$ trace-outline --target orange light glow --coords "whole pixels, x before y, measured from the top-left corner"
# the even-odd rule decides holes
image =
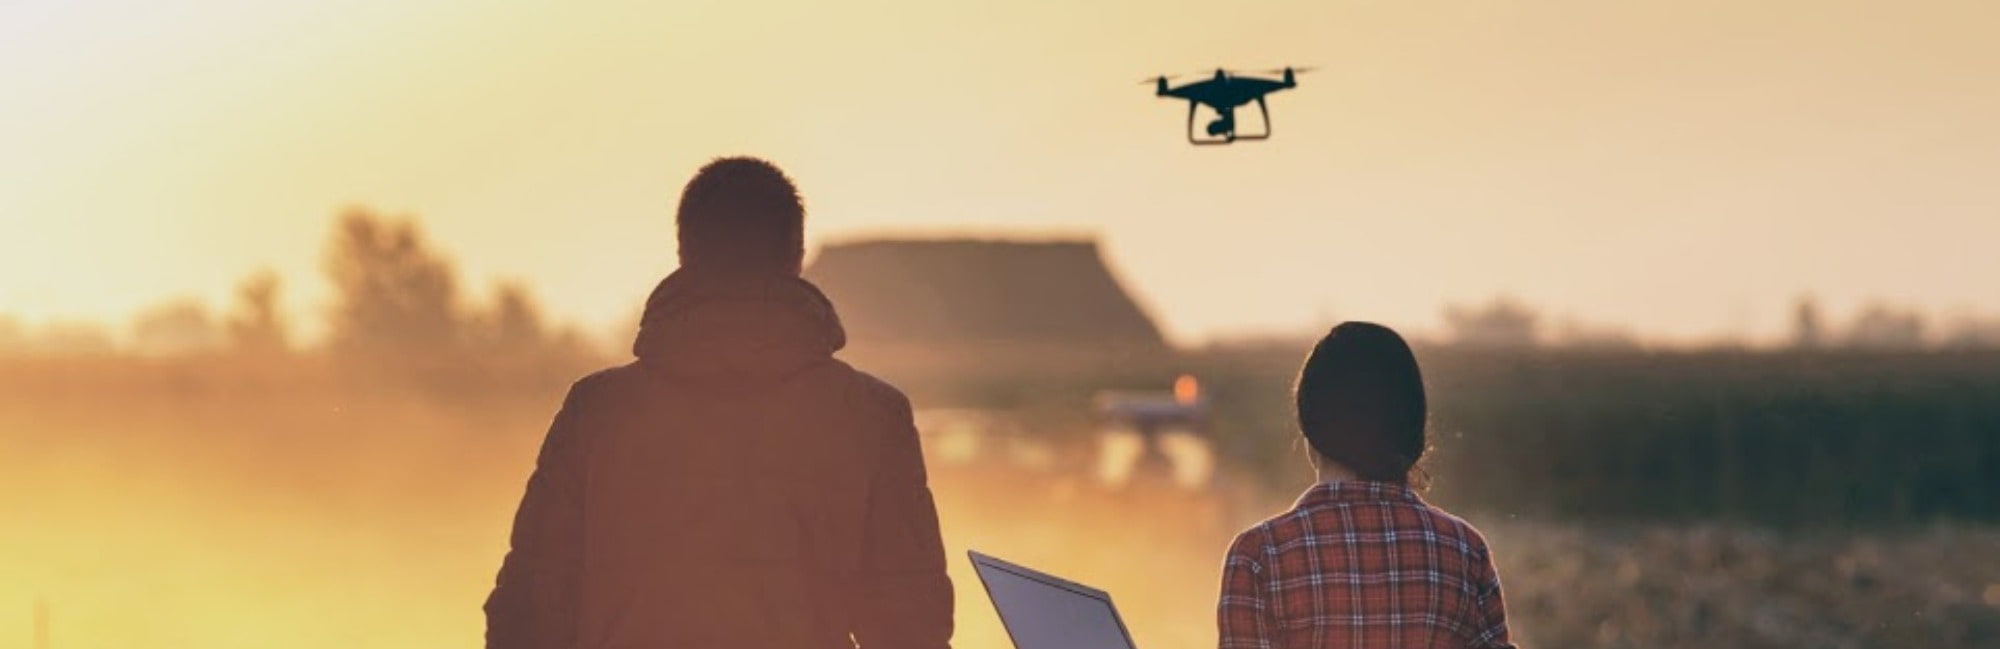
[[[1173,388],[1174,399],[1178,403],[1184,405],[1191,405],[1197,403],[1201,397],[1199,382],[1192,374],[1182,374],[1175,381]]]

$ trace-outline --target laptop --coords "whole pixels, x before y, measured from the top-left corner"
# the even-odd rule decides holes
[[[982,583],[1016,649],[1136,649],[1108,593],[970,550],[969,556]]]

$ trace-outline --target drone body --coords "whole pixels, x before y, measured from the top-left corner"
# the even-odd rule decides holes
[[[1271,72],[1283,74],[1279,79],[1244,76],[1222,69],[1215,70],[1211,78],[1170,88],[1167,77],[1162,76],[1152,80],[1156,85],[1156,96],[1188,100],[1188,138],[1191,144],[1204,145],[1230,144],[1238,140],[1266,140],[1271,134],[1268,108],[1264,97],[1270,93],[1297,87],[1295,74],[1309,70],[1288,68]],[[1257,134],[1237,134],[1234,110],[1251,102],[1256,103],[1264,119],[1264,131]],[[1198,136],[1194,128],[1196,108],[1202,105],[1209,106],[1218,116],[1206,125],[1206,137]]]

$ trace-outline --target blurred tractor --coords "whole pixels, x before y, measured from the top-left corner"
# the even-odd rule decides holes
[[[1156,487],[1190,491],[1205,491],[1210,485],[1216,472],[1208,424],[1208,405],[1195,376],[1183,374],[1176,379],[1170,392],[1114,391],[1098,394],[1094,406],[1103,430],[1100,436],[1097,469],[1103,483],[1112,488],[1134,489]]]

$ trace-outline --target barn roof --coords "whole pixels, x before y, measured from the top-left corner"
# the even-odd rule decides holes
[[[879,239],[832,244],[822,248],[805,274],[835,302],[852,342],[861,347],[879,343],[939,345],[1014,343],[1038,346],[1111,346],[1165,350],[1166,344],[1158,327],[1115,277],[1093,240],[1028,241],[967,239]]]

